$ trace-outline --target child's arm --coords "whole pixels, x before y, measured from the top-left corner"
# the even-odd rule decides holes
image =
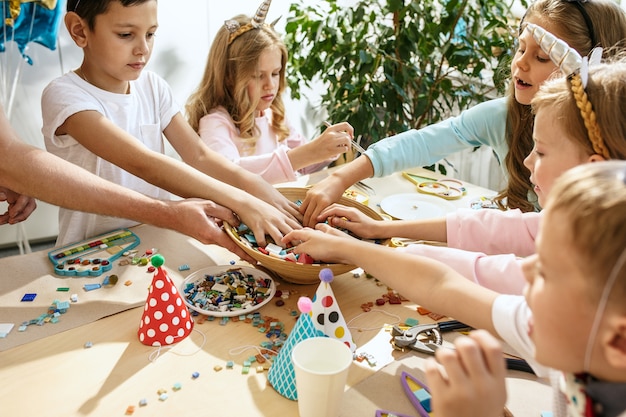
[[[268,204],[253,197],[245,191],[217,180],[178,160],[148,149],[137,140],[96,111],[83,111],[70,116],[57,130],[56,135],[67,133],[71,135],[91,152],[161,188],[183,197],[199,197],[212,200],[238,214],[244,223],[250,227],[259,241],[264,243],[266,233],[279,242],[283,234],[299,226],[298,222],[285,212],[290,203],[274,190],[282,200],[283,213]],[[230,170],[219,171],[225,165],[221,157],[217,154],[213,160],[205,160],[205,164],[215,163],[213,169],[224,179],[229,178]],[[245,184],[247,189],[266,190],[261,181],[254,181],[250,184]],[[232,173],[231,183],[239,187],[243,176]]]
[[[418,256],[405,254],[391,248],[355,239],[325,224],[318,224],[317,230],[307,229],[295,230],[284,237],[283,242],[303,241],[295,249],[295,253],[306,253],[317,259],[329,262],[339,262],[357,265],[409,299],[433,311],[453,317],[475,328],[483,328],[495,334],[491,313],[492,305],[498,294],[469,281],[442,263]]]
[[[329,218],[333,226],[348,230],[363,238],[369,239],[399,237],[417,240],[426,240],[442,242],[446,242],[446,221],[445,217],[422,220],[409,220],[387,221],[374,220],[355,208],[344,206],[340,204],[333,204],[321,212],[317,218],[317,222],[324,222]]]

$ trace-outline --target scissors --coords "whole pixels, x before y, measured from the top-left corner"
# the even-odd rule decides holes
[[[417,186],[417,191],[421,193],[428,194],[448,200],[454,200],[462,198],[466,194],[466,190],[461,181],[450,178],[438,179],[423,177],[413,174],[407,172],[403,172],[402,175]]]
[[[393,327],[391,331],[392,339],[391,343],[394,349],[403,351],[407,348],[432,355],[443,343],[442,332],[464,329],[471,329],[468,325],[455,320],[445,322],[428,324],[424,324],[413,326],[408,329],[404,330],[397,325]]]
[[[434,355],[436,350],[443,348],[443,339],[441,335],[442,332],[471,329],[471,327],[463,323],[456,320],[445,321],[445,322],[417,325],[404,330],[397,325],[393,327],[391,332],[392,338],[391,343],[394,349],[402,351],[406,349],[411,349],[423,353]],[[520,371],[534,374],[533,370],[525,360],[517,358],[508,358],[507,356],[506,361],[507,369]]]

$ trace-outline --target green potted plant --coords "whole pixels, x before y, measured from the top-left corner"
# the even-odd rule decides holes
[[[516,35],[511,29],[512,19],[509,6],[501,0],[379,0],[357,1],[350,7],[342,7],[346,0],[321,0],[312,5],[301,2],[292,4],[285,28],[285,40],[290,51],[288,66],[288,82],[293,99],[301,99],[304,86],[315,89],[321,106],[333,121],[349,121],[362,135],[362,145],[368,145],[390,135],[439,121],[475,103],[504,92]]]

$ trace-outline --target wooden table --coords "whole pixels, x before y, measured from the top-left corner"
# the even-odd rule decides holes
[[[260,345],[266,335],[246,322],[231,322],[220,326],[219,320],[196,323],[194,333],[172,348],[163,348],[156,359],[156,348],[145,346],[138,341],[137,331],[142,312],[146,291],[152,276],[142,266],[117,266],[111,271],[122,275],[121,280],[133,279],[133,295],[129,297],[122,286],[119,293],[129,304],[117,308],[124,311],[26,343],[0,352],[0,414],[4,416],[123,416],[129,405],[135,405],[135,416],[297,416],[297,403],[283,398],[266,383],[266,372],[258,372],[253,368],[247,376],[241,373],[243,361],[256,353],[251,349],[238,353],[235,348]],[[170,276],[179,284],[187,275],[204,267],[228,263],[235,258],[230,252],[214,245],[205,245],[174,232],[142,225],[132,229],[141,239],[140,249],[157,248],[164,255]],[[361,304],[380,298],[388,289],[362,274],[357,278],[349,273],[335,278],[332,287],[346,321],[357,318],[351,326],[373,330],[352,329],[352,334],[357,346],[362,346],[374,339],[384,325],[395,320],[390,316],[375,312],[363,313]],[[12,284],[0,288],[0,322],[6,322],[9,310],[13,318],[21,305],[14,295],[31,290],[30,284],[56,280],[45,252],[0,259],[1,280],[11,280]],[[521,409],[527,412],[526,395],[539,400],[531,415],[538,416],[549,402],[550,390],[544,383],[534,382],[534,377],[514,372],[507,382],[510,400],[524,405]],[[277,279],[278,289],[292,293],[281,308],[271,302],[260,310],[262,314],[280,319],[289,332],[296,320],[291,313],[300,295],[313,296],[318,285],[296,285]],[[81,298],[61,319],[61,323],[79,318],[94,310],[105,311],[111,301],[94,292],[88,294],[80,291],[84,278],[61,278]],[[365,180],[377,193],[370,196],[370,206],[374,207],[385,195],[415,191],[414,185],[395,174],[389,177]],[[422,323],[431,320],[417,315],[415,303],[405,302],[399,305],[386,305],[380,308],[404,321],[408,317],[418,318]],[[377,371],[365,364],[355,362],[350,369],[347,388],[354,387]],[[453,204],[464,208],[472,198],[494,193],[468,184],[468,195]],[[59,295],[52,290],[41,283],[38,297],[44,305]],[[167,390],[169,398],[163,402],[158,399],[159,389]],[[319,176],[300,178],[299,185],[318,180]],[[397,358],[405,354],[392,350],[390,346],[382,347]],[[186,263],[192,269],[181,272],[176,268]],[[17,337],[17,324],[6,340]],[[229,360],[235,361],[234,369],[225,369]],[[137,405],[143,398],[149,403],[143,407]],[[178,382],[183,387],[176,391],[171,388]],[[520,412],[509,402],[514,415]],[[47,332],[56,324],[45,324]],[[90,348],[84,348],[86,341],[94,345]],[[26,332],[37,332],[38,328],[29,328]],[[191,378],[194,372],[201,374],[198,378]],[[351,412],[343,410],[342,415],[348,416]],[[368,414],[373,417],[375,410],[371,409]],[[24,319],[33,316],[30,310]],[[216,365],[224,369],[216,372]]]

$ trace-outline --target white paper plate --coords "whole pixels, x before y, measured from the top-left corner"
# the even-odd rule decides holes
[[[438,197],[430,196],[422,194],[410,193],[404,194],[397,194],[386,197],[380,203],[380,207],[386,213],[396,219],[405,220],[425,219],[445,216],[448,213],[455,211],[456,207],[447,201]]]
[[[179,289],[186,304],[189,308],[202,314],[218,317],[230,317],[247,314],[257,310],[273,299],[276,289],[275,281],[266,273],[255,268],[238,265],[218,265],[201,269],[189,275],[184,281]],[[188,290],[189,285],[196,286],[204,281],[206,275],[220,275],[229,270],[241,269],[242,274],[251,275],[255,278],[255,283],[257,279],[269,280],[269,288],[261,302],[255,302],[245,308],[231,306],[224,310],[219,309],[215,310],[200,307],[192,302],[189,298],[191,293]]]

